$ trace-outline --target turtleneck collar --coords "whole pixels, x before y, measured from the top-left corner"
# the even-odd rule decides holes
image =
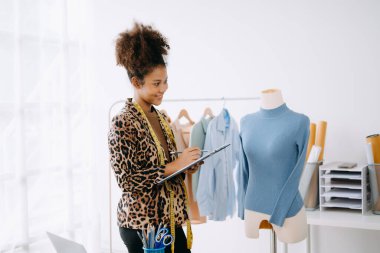
[[[260,115],[266,118],[275,118],[282,115],[283,114],[291,110],[287,107],[286,103],[284,103],[284,104],[274,109],[266,109],[260,108]]]

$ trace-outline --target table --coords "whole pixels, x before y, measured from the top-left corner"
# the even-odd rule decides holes
[[[306,211],[307,217],[308,230],[307,243],[307,252],[310,253],[311,252],[310,225],[325,226],[347,228],[363,229],[370,230],[380,230],[380,215],[375,215],[370,211],[364,214],[348,210],[330,210],[322,211],[317,210],[313,211]]]

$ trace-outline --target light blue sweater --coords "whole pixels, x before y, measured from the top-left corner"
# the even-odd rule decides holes
[[[240,161],[238,181],[238,213],[240,218],[244,219],[244,209],[246,209],[270,215],[270,223],[280,226],[283,225],[285,218],[291,217],[297,214],[304,204],[298,190],[299,182],[304,165],[309,134],[309,118],[303,114],[295,113],[284,104],[276,109],[268,110],[262,109],[255,113],[247,115],[241,119],[241,130],[240,135],[242,143],[242,149]]]

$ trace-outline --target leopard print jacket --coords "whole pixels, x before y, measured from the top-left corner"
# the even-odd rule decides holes
[[[113,117],[111,126],[108,137],[108,141],[110,156],[110,163],[116,177],[117,182],[122,191],[122,195],[118,205],[117,215],[119,227],[124,227],[134,229],[140,229],[147,228],[148,224],[152,225],[156,225],[161,222],[169,226],[170,220],[170,192],[166,189],[165,184],[159,185],[156,183],[163,178],[165,166],[160,166],[158,151],[153,138],[150,133],[148,124],[141,114],[135,107],[132,101],[128,100],[120,113]],[[188,218],[186,207],[185,190],[182,183],[183,179],[183,175],[168,181],[174,193],[174,214],[176,226],[181,226]],[[176,146],[164,130],[163,132],[168,144],[169,154],[176,150]],[[170,158],[165,156],[165,165],[175,159],[175,155],[173,153]],[[165,129],[161,121],[161,129]]]

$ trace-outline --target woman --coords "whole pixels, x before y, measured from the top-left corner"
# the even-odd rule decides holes
[[[163,96],[168,88],[166,65],[164,58],[170,48],[165,37],[158,31],[149,26],[135,23],[133,29],[120,33],[116,43],[116,54],[117,64],[125,67],[130,81],[134,89],[134,99],[128,99],[120,113],[113,118],[109,136],[110,161],[118,184],[122,191],[122,196],[119,202],[117,216],[121,237],[130,253],[143,252],[142,243],[136,232],[145,229],[150,225],[157,227],[160,223],[167,225],[175,239],[171,247],[166,247],[166,252],[186,252],[190,252],[192,238],[187,209],[187,194],[183,182],[185,175],[178,176],[161,185],[157,185],[158,181],[168,176],[199,158],[201,151],[197,148],[187,148],[177,159],[175,141],[165,116],[153,107],[161,104]],[[188,234],[187,240],[181,226],[187,222]],[[199,164],[191,169],[190,173],[194,172],[199,168]]]

